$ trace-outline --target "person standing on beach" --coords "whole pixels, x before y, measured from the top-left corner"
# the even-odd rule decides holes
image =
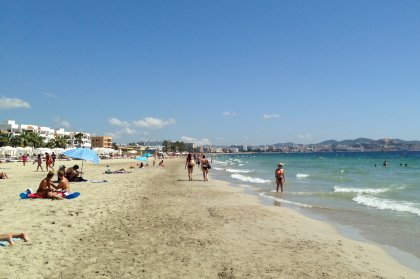
[[[283,193],[283,186],[285,181],[283,165],[280,161],[278,164],[277,170],[276,168],[275,172],[276,184],[277,185],[276,190],[277,193],[279,190],[279,186],[281,189],[281,193]]]
[[[56,155],[53,151],[51,155],[52,163],[52,167],[56,166],[55,165],[56,157]]]
[[[203,173],[204,182],[208,181],[208,173],[210,166],[209,162],[205,155],[202,155],[201,166]]]
[[[37,163],[37,167],[36,171],[37,173],[40,167],[42,172],[44,171],[42,165],[42,161],[41,154],[38,154],[37,157],[36,161]]]
[[[189,181],[190,181],[194,180],[192,178],[193,169],[195,165],[195,161],[194,160],[191,153],[189,153],[186,159],[185,169],[186,168],[188,168],[188,175]]]
[[[28,161],[28,157],[27,153],[24,153],[22,157],[23,166],[26,166],[26,162]]]
[[[53,167],[52,166],[52,160],[50,155],[48,154],[50,153],[45,153],[46,159],[46,170],[47,172],[49,167],[54,171]]]

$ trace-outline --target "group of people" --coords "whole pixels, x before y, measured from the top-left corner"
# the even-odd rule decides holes
[[[199,168],[201,164],[201,168],[203,175],[204,182],[208,181],[208,174],[209,170],[211,167],[210,163],[204,154],[201,156],[201,160],[199,155],[189,153],[187,156],[186,160],[185,169],[188,169],[188,175],[189,181],[193,181],[192,177],[194,166],[196,166],[196,164]]]
[[[45,163],[47,173],[49,170],[49,168],[53,170],[54,171],[53,167],[54,167],[56,159],[56,156],[54,152],[53,151],[51,155],[47,152],[45,154]],[[36,171],[37,173],[40,168],[42,172],[43,170],[44,172],[42,165],[43,160],[42,159],[41,154],[38,154],[33,162],[33,164],[37,163],[37,167]],[[25,153],[24,156],[22,157],[23,165],[25,165],[28,158]],[[26,155],[26,159],[25,156],[25,155]]]
[[[64,171],[60,170],[57,174],[58,176],[58,184],[56,185],[51,181],[54,176],[54,171],[49,171],[46,177],[41,181],[35,194],[37,198],[63,199],[70,194],[70,186],[69,181],[66,177]]]

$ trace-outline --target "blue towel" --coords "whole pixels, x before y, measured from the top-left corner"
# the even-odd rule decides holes
[[[0,241],[0,246],[9,246],[10,244],[6,241]],[[15,241],[22,240],[20,238],[13,238],[14,243]]]

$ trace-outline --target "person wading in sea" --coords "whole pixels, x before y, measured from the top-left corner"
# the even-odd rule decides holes
[[[278,165],[277,169],[275,170],[276,186],[277,184],[276,190],[278,193],[279,189],[279,185],[281,189],[281,193],[283,193],[283,187],[285,180],[284,173],[283,164],[279,162]]]

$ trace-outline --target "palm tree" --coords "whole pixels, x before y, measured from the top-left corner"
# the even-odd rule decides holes
[[[12,137],[10,133],[0,133],[0,147],[2,146],[6,146],[11,145],[11,139]]]
[[[12,137],[11,138],[9,142],[12,147],[16,147],[21,146],[22,139],[20,135],[18,135],[20,136],[16,135]]]
[[[79,148],[80,147],[81,147],[83,140],[82,142],[83,134],[84,133],[78,133],[74,135],[76,145],[77,143]]]
[[[54,140],[56,149],[57,148],[61,148],[65,149],[67,147],[68,143],[68,140],[71,138],[67,135],[62,136],[56,137]]]

